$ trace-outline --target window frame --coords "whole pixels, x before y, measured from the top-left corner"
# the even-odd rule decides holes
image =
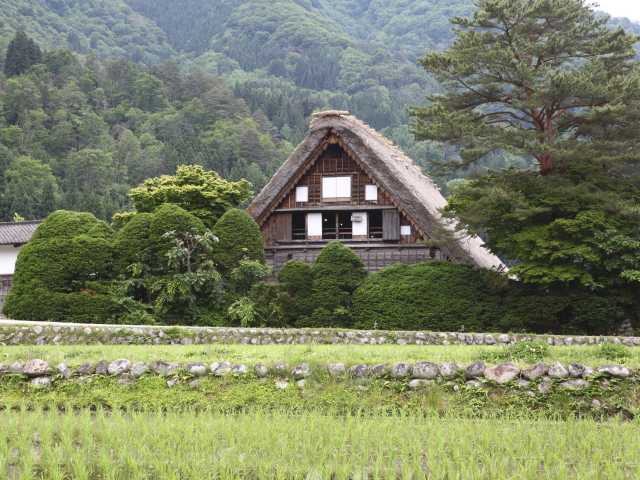
[[[296,187],[295,198],[296,203],[308,203],[309,201],[309,187],[305,185],[301,185]],[[300,199],[302,191],[303,193],[304,191],[304,200]]]
[[[378,186],[374,184],[368,184],[366,185],[365,186],[365,201],[377,202],[378,200]],[[373,192],[373,195],[370,195],[371,192]]]
[[[353,195],[353,180],[352,175],[339,175],[335,176],[323,176],[321,182],[321,195],[322,201],[331,202],[351,200]],[[348,196],[340,195],[342,193],[347,193],[340,190],[340,180],[344,181],[348,180]],[[334,192],[331,196],[328,194]]]

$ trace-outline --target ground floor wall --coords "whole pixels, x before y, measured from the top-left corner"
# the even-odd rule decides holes
[[[0,276],[13,275],[18,255],[20,251],[20,247],[15,247],[11,245],[0,245]]]
[[[436,249],[421,245],[398,245],[372,244],[360,245],[346,243],[362,260],[368,271],[373,272],[397,263],[410,264],[442,259],[440,252]],[[282,246],[266,248],[266,261],[276,274],[289,260],[297,260],[312,263],[317,258],[325,243],[314,244]]]
[[[12,281],[12,275],[0,275],[0,318],[2,315],[2,310],[6,297],[11,289]]]

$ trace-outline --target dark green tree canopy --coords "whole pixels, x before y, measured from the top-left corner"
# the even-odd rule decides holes
[[[9,44],[6,55],[4,67],[4,72],[7,77],[11,77],[24,74],[34,65],[42,63],[43,57],[42,51],[38,45],[22,31],[18,31],[13,39]]]
[[[640,244],[638,196],[640,181],[639,135],[640,127],[640,70],[634,58],[638,38],[619,29],[609,29],[606,17],[598,16],[585,0],[478,0],[478,9],[470,18],[455,18],[456,40],[446,52],[428,54],[421,63],[443,83],[444,93],[432,97],[428,107],[413,109],[417,136],[461,145],[463,161],[473,162],[491,152],[505,151],[535,160],[538,168],[521,171],[512,169],[461,182],[452,190],[446,214],[460,220],[460,226],[484,237],[488,246],[511,265],[511,272],[523,281],[551,287],[626,289],[632,297],[640,279]]]
[[[218,220],[213,229],[218,241],[214,249],[214,256],[217,266],[224,272],[229,272],[240,265],[242,259],[264,262],[264,249],[262,235],[259,227],[250,215],[244,210],[234,208],[229,210]]]
[[[367,275],[363,262],[351,249],[339,241],[331,241],[323,248],[312,268],[312,283],[311,300],[314,310],[309,319],[311,325],[333,326],[350,324],[352,295]]]
[[[640,84],[637,74],[633,75],[636,37],[619,28],[610,31],[607,17],[596,16],[590,4],[584,0],[478,0],[476,12],[469,18],[453,18],[452,23],[457,28],[455,43],[445,52],[427,54],[421,61],[422,65],[441,82],[445,89],[443,94],[429,96],[430,105],[412,110],[415,121],[414,130],[418,138],[448,142],[463,147],[462,155],[464,162],[473,162],[489,153],[504,150],[535,159],[542,174],[549,173],[559,161],[566,160],[580,138],[588,134],[590,142],[607,141],[607,136],[598,136],[592,126],[602,121],[603,114],[608,113],[609,128],[625,125],[625,116],[621,114],[627,103],[640,100]]]
[[[94,285],[100,281],[109,281],[113,275],[114,252],[111,242],[109,227],[90,214],[64,211],[55,211],[39,226],[33,238],[19,253],[12,287],[4,306],[4,313],[13,318],[28,320],[79,321],[109,321],[117,311],[116,303],[108,296],[94,290]]]

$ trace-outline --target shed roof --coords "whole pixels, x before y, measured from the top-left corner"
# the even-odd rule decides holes
[[[35,231],[41,222],[39,221],[24,221],[20,222],[14,222],[0,223],[0,245],[19,245],[26,244],[32,237]]]
[[[270,213],[286,195],[286,188],[310,161],[314,161],[323,149],[331,136],[336,136],[341,146],[351,153],[368,173],[390,194],[395,204],[427,235],[431,235],[437,226],[448,232],[458,248],[449,248],[449,252],[458,251],[459,260],[466,261],[482,268],[505,270],[505,266],[500,259],[489,251],[479,237],[470,235],[463,231],[456,230],[456,222],[441,217],[441,209],[448,204],[436,184],[417,165],[389,140],[360,120],[344,111],[326,111],[314,114],[308,135],[255,198],[248,210],[260,225],[265,222]]]

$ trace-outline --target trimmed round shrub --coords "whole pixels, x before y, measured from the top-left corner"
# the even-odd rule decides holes
[[[112,233],[111,229],[106,223],[97,219],[93,214],[84,212],[76,212],[63,210],[59,210],[49,215],[45,221],[36,229],[31,241],[36,241],[54,238],[70,238],[84,234],[94,237],[109,238]]]
[[[323,248],[312,268],[312,282],[311,301],[313,312],[310,317],[301,321],[301,326],[326,327],[345,327],[350,326],[352,297],[355,291],[361,284],[367,275],[363,262],[352,250],[339,241],[332,241]]]
[[[500,317],[502,310],[495,275],[488,271],[475,269],[469,266],[456,264],[435,262],[410,265],[394,265],[369,276],[355,293],[353,301],[353,312],[357,328],[394,330],[479,331],[490,330]]]
[[[111,245],[108,241],[101,238],[94,238],[87,235],[81,235],[71,239],[56,238],[28,243],[21,251],[16,262],[16,270],[13,280],[14,287],[35,282],[39,283],[52,291],[66,292],[75,289],[74,284],[86,280],[110,278],[113,259],[113,250]]]
[[[282,293],[279,297],[280,307],[282,314],[284,323],[290,326],[294,326],[298,325],[299,321],[310,315],[313,311],[313,307],[311,295],[313,283],[312,270],[312,265],[301,261],[291,260],[284,265],[278,274],[278,279]]]
[[[154,211],[150,220],[149,227],[149,254],[151,259],[152,265],[158,268],[162,268],[166,262],[165,256],[167,251],[172,247],[174,243],[171,239],[163,238],[163,235],[171,231],[182,232],[188,232],[200,234],[204,233],[206,229],[202,221],[197,217],[175,204],[163,204]]]
[[[290,260],[282,267],[278,274],[278,280],[282,287],[292,296],[299,294],[307,295],[311,292],[312,286],[312,265],[302,261],[294,260]]]
[[[128,266],[137,263],[147,264],[151,263],[150,252],[151,248],[150,241],[150,229],[153,218],[153,214],[149,213],[138,213],[131,217],[127,222],[116,234],[114,239],[115,261],[114,268],[117,273],[126,275]]]
[[[53,214],[39,227],[33,240],[22,249],[17,259],[13,285],[4,305],[4,311],[7,316],[18,319],[33,320],[108,321],[117,308],[109,297],[97,293],[86,287],[87,283],[110,279],[112,275],[113,249],[107,237],[108,227],[90,214],[59,211]],[[65,228],[66,221],[70,227]]]
[[[262,236],[259,226],[246,211],[238,209],[230,209],[220,218],[213,228],[213,232],[219,240],[215,246],[214,258],[221,271],[227,272],[237,267],[242,259],[255,260],[264,263],[264,248]]]

